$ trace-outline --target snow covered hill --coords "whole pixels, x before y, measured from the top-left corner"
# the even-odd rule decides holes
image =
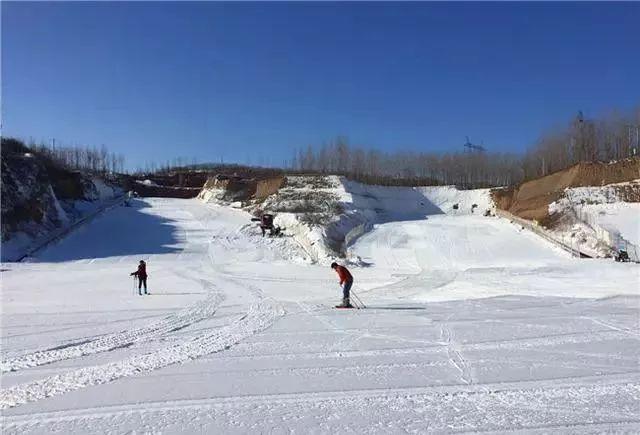
[[[2,138],[2,246],[1,255],[2,261],[16,261],[55,238],[65,233],[70,227],[109,205],[124,194],[121,188],[98,177],[70,171],[61,167],[54,162],[28,149],[19,141]]]
[[[578,245],[595,256],[611,256],[613,251],[620,249],[627,250],[635,261],[640,261],[640,180],[629,182],[601,186],[567,188],[561,198],[549,205],[549,213],[555,221],[553,232],[560,238]]]
[[[351,240],[346,251],[361,262],[349,266],[355,277],[354,290],[368,306],[362,310],[332,310],[340,295],[335,273],[320,262],[300,261],[308,254],[293,237],[262,238],[244,210],[193,200],[148,198],[109,211],[35,256],[33,262],[2,264],[2,387],[0,397],[2,433],[123,433],[362,433],[489,432],[566,433],[639,432],[638,398],[640,391],[637,265],[575,258],[503,219],[483,216],[485,193],[375,189],[315,187],[337,196],[345,214],[371,225],[362,236]],[[130,275],[141,258],[147,262],[151,296],[137,296]],[[322,208],[315,208],[307,219],[322,219]]]
[[[489,189],[459,190],[452,186],[422,187],[392,187],[368,185],[348,180],[343,177],[331,176],[299,176],[289,178],[286,186],[263,202],[251,208],[255,211],[277,213],[276,222],[292,234],[313,260],[326,264],[345,255],[349,246],[378,223],[424,219],[428,216],[445,213],[454,215],[481,214],[494,209]],[[350,261],[358,261],[352,257]]]

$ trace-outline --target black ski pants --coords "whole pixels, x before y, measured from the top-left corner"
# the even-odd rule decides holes
[[[146,292],[147,289],[147,278],[146,276],[142,277],[139,276],[138,279],[139,290],[141,289],[143,284],[144,284],[144,288]]]

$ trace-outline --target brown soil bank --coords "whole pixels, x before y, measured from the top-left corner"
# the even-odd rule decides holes
[[[260,178],[243,178],[239,176],[230,176],[219,174],[214,177],[209,178],[203,187],[203,191],[212,189],[221,191],[221,199],[232,201],[243,201],[251,199],[263,199],[272,194],[276,193],[282,187],[286,180],[284,176],[280,175],[264,176]]]
[[[636,157],[612,163],[579,163],[569,168],[538,179],[525,182],[516,187],[507,189],[496,189],[492,191],[492,196],[497,207],[525,219],[536,220],[543,224],[548,220],[548,205],[561,197],[565,189],[571,187],[598,186],[629,181],[640,178],[640,158]]]

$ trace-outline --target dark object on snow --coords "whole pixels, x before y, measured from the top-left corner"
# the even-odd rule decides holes
[[[256,221],[260,222],[259,226],[261,229],[263,238],[265,236],[266,230],[269,230],[269,236],[277,236],[281,235],[283,228],[278,226],[274,226],[274,215],[266,213],[257,218],[252,218],[251,221]]]
[[[620,250],[615,257],[615,261],[620,262],[629,262],[630,260],[628,253],[626,250]]]
[[[491,211],[492,210],[488,209],[486,211],[485,209],[484,216],[487,217],[492,216]]]
[[[458,210],[459,208],[459,204],[457,203],[455,204],[454,204],[452,208],[455,210]]]
[[[474,213],[474,209],[478,207],[478,205],[476,204],[472,204],[471,208],[471,212]]]

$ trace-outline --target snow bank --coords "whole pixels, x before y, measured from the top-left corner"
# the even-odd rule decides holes
[[[94,200],[101,200],[112,199],[116,197],[120,196],[124,194],[123,190],[119,187],[105,183],[102,179],[93,177],[91,181],[95,189],[95,193]]]
[[[561,224],[552,230],[560,237],[567,239],[573,239],[577,243],[597,256],[607,256],[611,254],[611,249],[635,250],[640,243],[640,202],[626,202],[625,199],[635,197],[629,193],[640,192],[640,181],[636,180],[632,182],[598,186],[569,188],[564,191],[563,197],[549,205],[549,215],[562,216]]]
[[[224,195],[224,190],[216,188],[209,187],[211,188],[205,188],[201,190],[197,197],[199,199],[206,203],[218,203],[222,202],[222,199]]]
[[[455,186],[438,186],[434,187],[419,187],[420,192],[433,204],[446,214],[453,214],[457,215],[462,214],[474,214],[483,213],[488,210],[492,212],[495,208],[489,189],[458,190]]]
[[[640,203],[617,203],[613,204],[588,205],[583,208],[584,212],[589,216],[600,226],[610,231],[617,231],[623,238],[636,245],[640,245]]]
[[[39,222],[32,220],[26,220],[20,223],[16,231],[11,232],[2,244],[1,261],[16,261],[33,251],[38,249],[71,230],[74,227],[116,203],[123,197],[124,192],[120,187],[108,184],[102,179],[95,177],[89,180],[84,186],[84,198],[75,200],[59,200],[50,184],[43,188],[47,191],[44,196],[48,202],[42,208],[43,214]]]
[[[342,179],[342,184],[348,200],[342,204],[346,212],[327,228],[326,235],[332,239],[342,243],[344,249],[353,244],[357,238],[369,231],[377,224],[396,221],[402,221],[425,220],[429,215],[448,214],[479,214],[494,208],[488,189],[480,189],[464,191],[457,189],[453,186],[392,187],[384,186],[373,186]]]
[[[345,256],[347,250],[359,237],[373,229],[375,225],[387,222],[425,220],[429,215],[446,214],[481,214],[494,208],[488,189],[461,191],[452,186],[426,187],[404,187],[367,185],[336,176],[318,177],[302,177],[289,177],[289,183],[277,194],[270,197],[253,210],[256,214],[262,211],[276,214],[275,224],[285,228],[287,233],[292,234],[313,260],[322,263],[329,263],[340,256]],[[359,258],[348,258],[358,264]]]

